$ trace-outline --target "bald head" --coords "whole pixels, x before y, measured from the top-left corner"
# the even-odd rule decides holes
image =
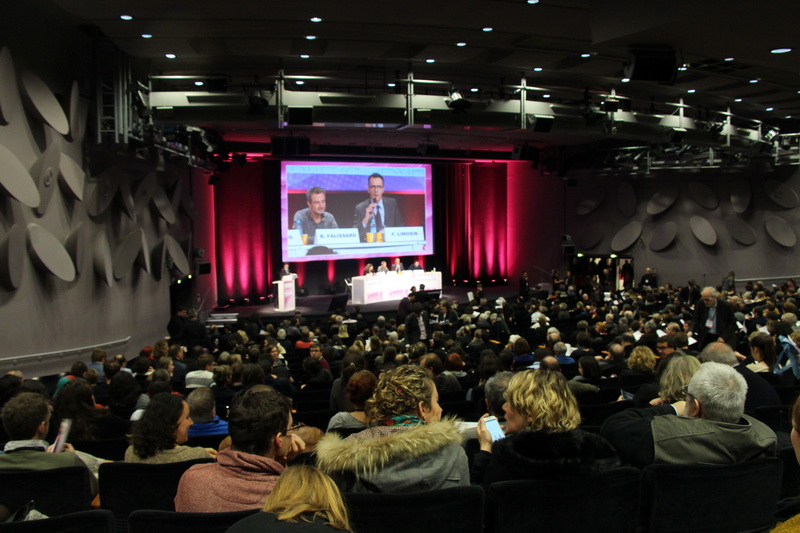
[[[702,363],[711,362],[721,363],[731,366],[736,365],[738,361],[732,348],[728,344],[721,342],[713,342],[706,346],[700,354],[699,358]]]

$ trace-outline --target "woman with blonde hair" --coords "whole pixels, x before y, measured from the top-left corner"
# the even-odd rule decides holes
[[[581,419],[577,402],[564,376],[558,370],[523,370],[512,377],[506,392],[504,438],[494,441],[486,426],[486,414],[480,419],[477,429],[480,451],[474,458],[472,482],[487,486],[494,482],[518,479],[533,479],[542,480],[587,477],[621,465],[615,449],[599,435],[578,429]]]
[[[351,527],[346,508],[341,493],[334,482],[330,478],[313,466],[300,465],[287,468],[281,475],[275,487],[267,499],[262,511],[241,520],[228,529],[228,533],[252,533],[266,531],[273,533],[304,531],[350,531]]]
[[[441,420],[442,410],[438,403],[438,392],[429,374],[421,368],[411,365],[404,365],[382,374],[372,397],[366,402],[365,411],[370,418],[370,427],[343,439],[334,433],[328,434],[319,442],[317,449],[317,466],[334,479],[344,492],[370,492],[403,493],[433,490],[469,485],[468,460],[461,445],[462,437],[457,426],[451,420]]]
[[[701,363],[696,357],[689,355],[681,355],[672,357],[662,375],[659,381],[659,397],[650,403],[654,405],[668,403],[672,403],[684,400],[685,396],[684,388],[688,385],[692,377],[699,368]]]
[[[634,347],[628,360],[628,373],[624,369],[622,373],[626,375],[629,374],[641,375],[646,374],[653,374],[657,361],[656,357],[652,350],[646,346],[638,346]]]

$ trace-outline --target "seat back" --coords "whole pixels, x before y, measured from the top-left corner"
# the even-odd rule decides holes
[[[45,519],[19,522],[0,523],[0,533],[36,533],[47,532],[70,533],[114,533],[114,516],[112,512],[105,510],[91,510],[66,514]]]
[[[481,487],[467,486],[425,492],[402,494],[346,493],[345,499],[350,511],[350,518],[353,529],[358,532],[405,533],[412,531],[434,531],[438,533],[483,533],[484,492]],[[398,510],[406,510],[402,514],[402,518],[397,518]]]
[[[95,457],[112,461],[116,461],[123,460],[125,452],[130,444],[128,438],[122,437],[121,438],[85,441],[75,441],[71,443],[76,450],[87,453]]]
[[[218,450],[221,442],[227,438],[228,434],[219,434],[217,435],[206,435],[189,437],[185,444],[186,446],[195,447],[211,448]]]
[[[701,531],[709,533],[739,531],[758,531],[770,528],[774,523],[773,516],[781,489],[782,461],[778,458],[764,458],[732,465],[669,465],[659,464],[647,466],[643,471],[642,500],[641,516],[643,525],[652,533]],[[747,504],[737,505],[739,494],[747,494]]]
[[[92,495],[90,484],[90,472],[85,466],[70,466],[45,470],[21,470],[0,472],[0,502],[13,510],[27,504],[30,500],[34,500],[36,510],[48,516],[56,516],[90,510]]]
[[[518,480],[493,483],[488,489],[490,511],[487,526],[496,533],[507,533],[536,531],[559,532],[635,532],[637,527],[641,472],[636,468],[622,467],[582,479],[544,480]]]
[[[614,414],[634,406],[633,400],[624,400],[616,402],[605,403],[594,405],[579,405],[580,412],[582,421],[582,425],[602,425],[607,418]]]
[[[187,469],[196,464],[213,462],[213,459],[199,459],[195,460],[163,464],[146,464],[115,462],[101,464],[99,468],[100,498],[102,507],[112,511],[117,519],[125,519],[135,510],[144,509],[174,511],[174,500],[180,478]]]
[[[224,533],[236,522],[259,511],[258,509],[242,511],[215,513],[199,513],[175,512],[152,510],[138,510],[131,513],[128,519],[129,533],[152,533],[162,531],[168,531],[172,533]]]

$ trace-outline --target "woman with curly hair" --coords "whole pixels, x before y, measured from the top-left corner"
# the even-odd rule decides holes
[[[350,531],[351,527],[346,506],[340,491],[331,479],[315,467],[306,465],[291,466],[285,470],[268,498],[261,512],[252,515],[238,522],[228,529],[228,533],[253,533],[266,531],[279,533],[297,531]]]
[[[73,441],[81,441],[120,438],[125,436],[130,427],[130,421],[115,415],[106,410],[95,405],[91,387],[85,380],[78,378],[66,384],[62,389],[55,404],[54,413],[55,424],[50,424],[57,428],[62,420],[71,419],[72,423],[69,437]]]
[[[367,370],[362,370],[352,374],[346,385],[345,391],[345,395],[349,401],[354,407],[354,411],[341,411],[336,414],[330,419],[327,430],[339,428],[366,428],[369,421],[369,418],[365,412],[365,407],[366,403],[372,396],[377,385],[377,380],[374,374]]]
[[[622,371],[622,375],[630,376],[637,375],[635,376],[653,375],[657,362],[656,356],[650,348],[642,345],[634,347],[628,360],[628,368]]]
[[[486,427],[486,414],[479,421],[477,433],[481,451],[473,458],[472,483],[481,483],[487,487],[493,482],[520,479],[544,480],[587,477],[606,470],[618,467],[621,463],[614,448],[599,435],[578,429],[581,420],[577,402],[565,378],[559,371],[543,370],[526,370],[515,374],[509,383],[503,408],[506,418],[505,437],[495,442]]]
[[[212,458],[216,456],[216,451],[212,449],[182,446],[188,439],[188,430],[192,423],[188,404],[181,397],[161,392],[152,397],[140,420],[134,425],[131,443],[125,453],[125,462],[156,464],[170,463],[205,458]]]
[[[333,433],[326,435],[319,443],[317,449],[317,464],[321,470],[331,476],[344,492],[373,492],[402,493],[433,490],[469,484],[468,464],[466,454],[461,446],[462,436],[457,426],[451,420],[441,420],[442,410],[438,403],[438,393],[428,373],[416,366],[404,365],[382,374],[372,397],[366,402],[365,411],[371,420],[370,427],[344,439]]]

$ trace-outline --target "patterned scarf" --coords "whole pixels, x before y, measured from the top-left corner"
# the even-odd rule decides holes
[[[379,421],[377,425],[390,426],[408,426],[424,424],[424,420],[423,420],[418,417],[414,416],[401,415],[390,418],[386,420]]]

